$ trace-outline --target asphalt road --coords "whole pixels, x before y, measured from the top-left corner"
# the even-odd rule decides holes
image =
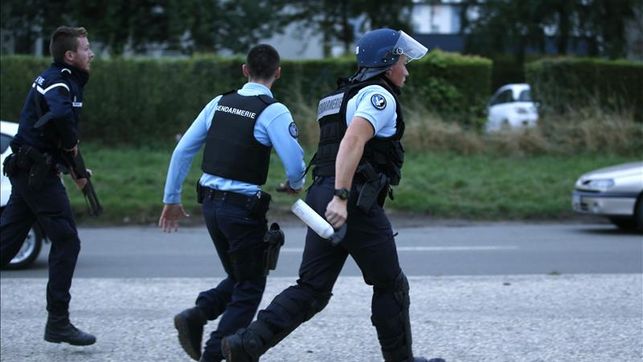
[[[484,223],[450,222],[427,225],[415,221],[413,227],[400,227],[397,242],[402,267],[409,276],[414,353],[419,356],[442,357],[449,362],[505,362],[561,361],[566,362],[643,361],[643,236],[618,231],[608,224],[544,223]],[[0,276],[0,361],[54,362],[113,361],[189,361],[178,343],[171,316],[193,304],[198,291],[210,288],[221,280],[222,272],[204,227],[181,228],[178,233],[166,234],[151,227],[81,228],[83,245],[72,289],[71,315],[75,325],[97,335],[98,343],[85,348],[47,343],[41,340],[45,321],[46,249],[33,268],[25,271],[3,271]],[[335,286],[330,303],[322,312],[301,326],[260,359],[266,362],[382,361],[377,338],[369,318],[372,290],[364,283],[353,262],[348,262]],[[264,308],[276,294],[293,283],[300,259],[304,230],[301,225],[290,223],[286,229],[286,242],[277,270],[269,280],[260,308]],[[216,326],[216,322],[206,325],[206,337]]]
[[[642,273],[643,255],[643,235],[622,232],[608,224],[506,222],[502,223],[463,223],[448,225],[414,226],[395,229],[400,233],[396,238],[401,265],[408,276],[473,275],[562,274],[613,273]],[[83,228],[79,229],[82,245],[75,278],[199,277],[221,277],[223,272],[208,234],[203,226],[180,228],[177,233],[167,234],[152,226],[135,227]],[[285,222],[286,243],[281,252],[277,269],[271,276],[296,276],[303,248],[305,228],[297,223]],[[2,278],[21,277],[46,277],[48,246],[46,246],[33,268],[21,271],[1,271]],[[341,276],[361,276],[359,270],[350,257]]]

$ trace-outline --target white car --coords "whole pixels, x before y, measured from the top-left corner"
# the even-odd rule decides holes
[[[11,192],[11,184],[9,179],[4,175],[3,166],[6,157],[12,153],[9,145],[18,130],[18,124],[4,121],[0,121],[0,149],[1,153],[0,162],[0,215],[3,211],[8,202]],[[43,243],[46,239],[41,227],[36,223],[29,232],[21,248],[16,256],[11,261],[8,268],[13,269],[24,268],[33,263],[39,254]]]
[[[521,83],[519,84],[508,84],[501,87],[497,90],[491,98],[487,106],[487,122],[485,128],[487,132],[494,132],[506,129],[527,128],[536,126],[538,119],[538,106],[533,100],[531,94],[531,87],[527,84]]]
[[[643,162],[632,162],[592,171],[581,176],[576,182],[572,197],[572,207],[574,211],[583,214],[591,214],[605,216],[614,224],[620,228],[632,230],[637,229],[643,232]]]

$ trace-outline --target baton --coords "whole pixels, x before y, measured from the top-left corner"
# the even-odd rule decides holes
[[[291,211],[298,217],[319,236],[330,241],[332,245],[337,245],[344,237],[346,233],[346,224],[342,225],[337,231],[321,216],[307,204],[303,200],[299,199],[291,206]]]

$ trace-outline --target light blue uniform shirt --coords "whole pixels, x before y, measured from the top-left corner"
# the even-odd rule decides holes
[[[373,127],[375,137],[389,137],[395,134],[396,130],[396,122],[397,118],[395,97],[383,87],[379,85],[370,85],[359,90],[357,94],[348,101],[346,111],[346,119],[347,127],[352,121],[353,117],[359,116],[370,122]]]
[[[296,138],[296,130],[292,116],[286,106],[280,103],[275,103],[268,106],[259,116],[255,124],[254,136],[261,144],[274,147],[284,166],[290,186],[294,189],[302,188],[305,180],[304,175],[305,168],[304,153]],[[163,203],[168,204],[181,203],[181,192],[183,182],[190,168],[194,156],[204,144],[216,109],[221,96],[217,96],[205,106],[178,143],[172,155],[168,170],[164,192]],[[228,179],[207,173],[203,173],[199,181],[201,185],[214,189],[240,193],[251,196],[261,190],[260,186],[239,181]],[[237,93],[243,96],[265,95],[273,97],[272,93],[269,88],[261,84],[248,82]],[[290,134],[295,132],[295,136]]]

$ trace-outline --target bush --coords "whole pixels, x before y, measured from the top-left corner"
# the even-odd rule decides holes
[[[406,112],[406,130],[403,142],[409,152],[451,152],[461,155],[472,155],[483,154],[503,156],[511,155],[523,156],[549,154],[556,155],[570,155],[582,153],[614,154],[639,157],[643,152],[643,124],[635,122],[631,112],[618,112],[604,110],[596,106],[590,106],[568,111],[564,114],[546,113],[541,115],[537,128],[510,130],[488,134],[482,134],[464,129],[460,124],[445,121],[441,116],[415,104],[412,111]]]
[[[422,104],[429,110],[437,113],[450,122],[456,122],[467,128],[479,129],[483,125],[485,109],[489,94],[492,64],[490,60],[475,56],[462,56],[435,50],[418,62],[421,66],[410,64],[410,75],[404,93],[413,95],[416,102]]]
[[[240,87],[245,81],[241,72],[242,58],[225,58],[210,56],[199,56],[187,59],[156,59],[142,58],[132,59],[96,60],[92,66],[92,76],[86,88],[81,129],[85,140],[114,144],[146,145],[175,139],[176,134],[184,131],[207,103],[218,94]],[[491,62],[487,60],[435,51],[420,61],[411,63],[409,67],[411,75],[404,93],[418,99],[422,104],[452,120],[468,125],[479,125],[488,93]],[[337,78],[351,75],[357,68],[352,58],[331,59],[282,62],[282,79],[276,82],[273,91],[276,98],[292,108],[296,103],[315,108],[320,97],[335,88]],[[32,79],[50,63],[45,59],[20,56],[1,57],[1,118],[9,120],[17,120]],[[306,112],[304,116],[315,120],[315,112]]]
[[[543,111],[564,114],[571,110],[590,107],[604,109],[609,112],[632,112],[634,119],[639,122],[643,122],[643,63],[622,60],[618,61],[609,61],[600,59],[580,58],[558,58],[556,59],[546,59],[530,63],[526,66],[526,75],[528,82],[532,85],[536,99],[542,102]]]

